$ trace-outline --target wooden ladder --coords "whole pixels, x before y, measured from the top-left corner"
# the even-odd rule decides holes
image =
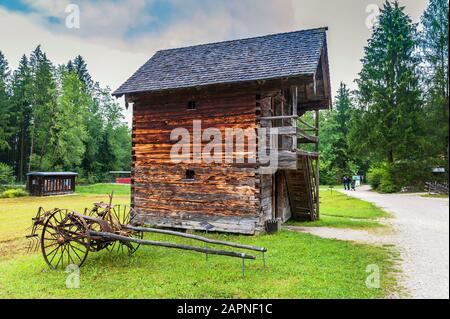
[[[313,159],[307,156],[299,156],[299,166],[297,170],[290,170],[286,171],[286,176],[290,203],[293,219],[304,221],[313,221],[318,219],[318,200],[316,182],[316,175],[314,167]]]

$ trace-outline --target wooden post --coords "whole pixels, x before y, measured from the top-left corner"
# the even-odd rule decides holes
[[[291,88],[292,92],[292,114],[295,118],[291,118],[291,123],[294,128],[297,129],[297,123],[298,119],[296,118],[298,114],[297,106],[298,98],[298,88],[299,87],[295,86]],[[298,142],[297,133],[295,133],[292,138],[292,145],[293,151],[297,151],[298,146]]]
[[[316,206],[317,212],[316,210],[317,219],[321,218],[320,217],[320,200],[319,196],[320,178],[320,173],[319,156],[318,156],[316,160],[316,202],[317,200]],[[318,140],[316,144],[316,151],[319,155],[319,146],[320,142],[319,138],[320,124],[320,120],[319,115],[320,117],[320,111],[316,109],[315,116],[316,136]]]

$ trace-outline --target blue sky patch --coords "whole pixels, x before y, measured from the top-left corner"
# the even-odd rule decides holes
[[[22,12],[27,13],[35,11],[31,6],[19,0],[2,0],[2,3],[1,1],[0,6],[4,7],[9,10],[12,11],[18,11]]]

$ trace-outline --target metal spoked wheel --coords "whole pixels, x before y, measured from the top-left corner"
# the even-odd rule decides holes
[[[41,239],[41,249],[46,263],[53,269],[65,269],[68,265],[73,264],[79,267],[84,263],[89,252],[90,243],[90,239],[87,226],[84,220],[75,214],[66,211],[58,210],[49,216],[43,227]]]
[[[112,208],[111,213],[112,216],[115,221],[119,222],[122,226],[130,224],[131,220],[131,208],[128,206],[117,205]],[[130,255],[136,252],[140,245],[141,244],[130,242],[113,241],[107,248],[108,251],[122,253],[126,252]],[[139,239],[143,239],[143,232],[125,231],[124,236],[131,237]]]

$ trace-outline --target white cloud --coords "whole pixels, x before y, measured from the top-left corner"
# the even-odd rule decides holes
[[[4,53],[13,69],[17,68],[20,57],[24,54],[29,54],[37,45],[41,44],[43,49],[54,63],[58,64],[62,64],[80,54],[85,58],[88,64],[89,70],[95,80],[100,82],[104,86],[108,85],[114,90],[121,84],[139,67],[147,60],[152,52],[145,54],[127,51],[109,47],[100,43],[98,44],[75,37],[59,34],[55,34],[44,28],[36,24],[33,20],[28,17],[21,14],[12,13],[0,7],[0,50]],[[131,115],[127,112],[127,121]],[[11,30],[17,30],[12,33]]]
[[[344,0],[340,1],[282,0],[167,0],[165,4],[172,7],[171,17],[165,20],[149,10],[149,6],[157,0],[124,0],[106,1],[72,0],[26,0],[36,11],[30,14],[14,13],[0,6],[0,48],[6,55],[13,67],[16,67],[21,55],[32,51],[38,44],[42,44],[50,59],[56,63],[64,63],[80,53],[86,60],[94,79],[115,89],[122,83],[156,51],[160,49],[240,38],[329,25],[329,53],[333,90],[337,87],[339,80],[351,84],[359,71],[363,48],[371,32],[365,26],[367,4],[375,2],[381,5],[383,0]],[[61,25],[49,23],[46,17],[53,16],[65,20],[65,6],[72,2],[80,5],[81,29],[68,29]],[[416,22],[427,3],[427,0],[403,0],[402,4],[406,5],[408,11]],[[154,22],[158,23],[158,29],[148,30],[148,24]],[[139,29],[139,33],[129,36],[131,29]]]
[[[38,24],[53,32],[83,38],[87,40],[126,50],[147,52],[155,47],[163,48],[177,46],[249,36],[293,30],[295,19],[291,0],[279,0],[265,1],[261,6],[261,0],[216,0],[212,1],[204,0],[167,0],[166,5],[170,6],[174,16],[167,21],[163,20],[151,11],[154,0],[135,0],[97,1],[79,0],[73,2],[79,5],[80,11],[81,25],[80,29],[66,29],[63,24],[53,24],[48,22],[47,17],[51,16],[60,18],[63,22],[67,15],[64,8],[73,1],[67,0],[25,0],[36,12],[27,16]],[[158,32],[145,29],[152,22],[158,22],[159,27]],[[138,35],[130,35],[130,31],[141,29]]]

